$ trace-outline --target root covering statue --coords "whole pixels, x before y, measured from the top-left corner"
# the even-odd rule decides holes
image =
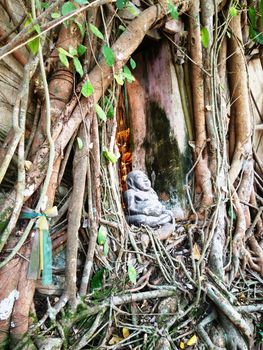
[[[126,180],[128,189],[124,194],[124,199],[127,211],[126,219],[128,223],[136,226],[147,225],[153,228],[156,228],[167,224],[173,222],[173,213],[165,208],[165,206],[160,202],[156,193],[152,188],[150,180],[148,178],[142,171],[137,170],[129,173]]]

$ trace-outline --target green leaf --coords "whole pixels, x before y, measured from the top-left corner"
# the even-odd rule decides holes
[[[41,2],[39,0],[35,0],[35,5],[38,10],[41,10],[43,8],[41,6]]]
[[[83,25],[76,20],[74,20],[74,23],[77,25],[81,35],[82,40],[83,39],[85,35],[85,29]]]
[[[168,14],[171,14],[171,17],[176,20],[179,18],[179,14],[177,9],[174,4],[170,1],[168,3]]]
[[[73,58],[73,55],[69,53],[69,52],[62,48],[59,48],[57,49],[59,53],[63,53],[62,54],[71,58]]]
[[[231,32],[227,31],[226,34],[228,38],[231,38]]]
[[[250,24],[249,29],[249,37],[253,40],[255,40],[256,34],[257,36],[257,31],[253,29],[253,28]]]
[[[261,21],[261,25],[263,29],[263,0],[260,0],[259,11],[260,11]]]
[[[105,59],[107,65],[111,67],[112,66],[114,65],[114,54],[111,48],[105,45],[103,45],[102,50],[103,55]]]
[[[104,37],[100,30],[95,26],[94,25],[90,23],[89,26],[90,29],[93,34],[97,37],[103,40],[104,40]]]
[[[81,63],[78,58],[74,57],[73,60],[74,66],[76,70],[79,74],[81,77],[85,74],[84,73]]]
[[[79,150],[82,150],[84,145],[83,146],[83,142],[81,138],[79,137],[77,137],[77,141]]]
[[[108,256],[109,250],[109,246],[107,240],[106,240],[104,244],[103,250],[104,256]]]
[[[41,5],[42,9],[48,9],[49,8],[49,4],[47,3],[43,3],[42,1]]]
[[[106,243],[107,233],[108,235],[107,228],[104,226],[102,225],[99,227],[97,239],[97,243],[100,245],[104,245],[105,241]]]
[[[250,38],[261,45],[263,45],[263,35],[256,30],[251,27],[253,26],[250,26],[249,29],[249,34]]]
[[[130,60],[130,65],[132,69],[135,69],[136,67],[136,63],[131,57]]]
[[[37,42],[29,44],[28,45],[30,49],[34,54],[38,51],[39,43],[39,39],[37,44]],[[40,35],[41,31],[39,24],[35,24],[33,27],[33,28],[28,29],[28,33],[31,33],[35,31],[38,35],[39,33]],[[28,14],[28,16],[25,22],[24,27],[25,28],[26,28],[32,23],[33,19],[31,15],[32,14]],[[36,46],[37,46],[37,49],[35,53],[32,51],[34,51]],[[35,39],[32,39],[32,43],[35,40],[36,40],[39,38],[35,38]],[[31,48],[30,46],[32,46],[32,50]]]
[[[107,118],[112,119],[114,115],[114,108],[112,103],[109,97],[105,96],[104,101],[104,110],[105,110],[107,114]]]
[[[91,80],[87,80],[83,85],[81,91],[81,92],[84,97],[88,97],[92,95],[94,91],[94,89],[90,81]]]
[[[84,45],[80,44],[79,44],[77,48],[78,56],[81,57],[84,53],[85,55],[86,49],[86,47]]]
[[[70,1],[66,1],[68,2],[64,3],[61,9],[61,12],[63,16],[65,16],[72,12],[76,10],[76,6],[72,3]]]
[[[124,66],[123,69],[123,74],[122,72],[123,78],[124,76],[127,80],[129,84],[130,83],[134,81],[135,81],[135,79],[130,70],[127,66]]]
[[[36,2],[36,8],[39,10],[46,9],[50,6],[48,5],[50,4],[42,2],[38,0],[36,0],[35,4]]]
[[[72,47],[73,46],[69,46],[69,54],[73,56],[71,57],[76,56],[78,55],[77,49]]]
[[[134,16],[132,17],[136,17],[138,16],[140,12],[139,10],[133,3],[129,2],[128,3],[126,7],[126,8],[130,14]]]
[[[124,31],[127,29],[122,25],[119,25],[119,30]]]
[[[231,17],[233,17],[237,16],[238,12],[236,8],[232,6],[232,7],[229,8],[229,13]]]
[[[41,29],[39,25],[40,24],[35,24],[34,27],[33,27],[37,34],[40,34],[41,33]]]
[[[92,290],[101,288],[102,287],[103,277],[105,269],[103,268],[101,269],[96,272],[91,280],[91,286]]]
[[[73,0],[80,5],[84,5],[89,3],[89,1],[87,0]]]
[[[40,42],[40,38],[38,36],[37,38],[33,39],[27,44],[29,48],[33,55],[37,54],[39,47]]]
[[[59,53],[59,58],[62,64],[66,66],[68,69],[69,65],[69,62],[67,57],[64,53],[60,52]]]
[[[206,27],[202,27],[201,30],[201,41],[204,48],[207,48],[209,44],[209,32],[207,28]]]
[[[128,0],[117,0],[116,3],[117,8],[121,10],[122,9],[124,8]]]
[[[123,77],[122,74],[114,74],[114,77],[117,82],[119,85],[123,85],[124,83]]]
[[[232,221],[236,220],[236,213],[234,211],[233,207],[229,207],[228,211],[228,215],[229,217]]]
[[[106,115],[102,108],[97,104],[96,103],[95,110],[98,116],[101,120],[106,121],[107,119]]]
[[[1,221],[0,224],[0,232],[2,233],[5,229],[8,224],[9,221],[7,220],[3,221]],[[0,240],[1,242],[1,238]]]
[[[136,270],[132,264],[130,262],[128,265],[128,272],[129,280],[134,284],[136,284],[137,279],[137,275]]]
[[[256,9],[253,7],[249,7],[248,11],[248,15],[250,22],[250,23],[254,30],[255,29],[257,28],[256,21],[257,23],[256,14]]]
[[[261,34],[260,34],[256,37],[256,41],[261,45],[263,45],[263,35]]]
[[[28,27],[32,22],[32,16],[29,14],[24,24],[24,28]],[[33,30],[31,29],[29,32],[30,32]]]
[[[54,13],[51,13],[51,18],[56,19],[60,18],[61,17],[60,13],[56,12],[52,12]]]
[[[104,150],[103,152],[103,156],[112,163],[115,164],[117,162],[118,158],[115,154],[107,150]]]
[[[254,31],[255,33],[255,35],[254,40],[261,45],[263,45],[263,35],[262,34],[257,32],[258,31]]]

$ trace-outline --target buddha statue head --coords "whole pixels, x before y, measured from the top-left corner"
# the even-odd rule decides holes
[[[139,170],[134,170],[127,175],[126,182],[129,190],[130,189],[134,189],[134,190],[138,189],[142,191],[149,191],[151,188],[151,183],[146,174],[143,172]]]

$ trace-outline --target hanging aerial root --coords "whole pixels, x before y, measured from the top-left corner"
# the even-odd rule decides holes
[[[190,54],[194,64],[192,64],[192,83],[193,105],[194,112],[195,134],[195,157],[199,159],[195,170],[197,186],[197,192],[202,193],[201,206],[205,208],[211,205],[213,201],[213,197],[210,171],[208,167],[208,159],[206,150],[202,151],[207,142],[205,114],[204,83],[203,78],[203,73],[201,69],[203,63],[202,58],[202,51],[201,38],[199,14],[200,6],[200,1],[194,1],[189,13],[190,17]],[[202,152],[201,156],[199,157],[199,152]]]
[[[249,104],[247,70],[245,56],[243,46],[241,45],[242,40],[241,15],[240,13],[231,19],[229,26],[232,33],[231,38],[229,38],[229,48],[231,55],[229,55],[228,64],[231,99],[231,116],[230,123],[232,124],[235,135],[235,148],[229,172],[230,183],[233,185],[241,170],[243,163],[252,155],[251,132],[251,120]]]
[[[76,287],[77,275],[77,265],[78,243],[78,233],[80,226],[84,199],[86,180],[88,165],[88,157],[90,137],[90,128],[91,118],[82,124],[79,133],[79,137],[83,143],[83,148],[76,151],[73,164],[73,186],[68,213],[68,228],[67,249],[66,272],[66,288],[65,292],[68,297],[73,308],[75,308],[77,303],[76,299],[77,285]],[[91,111],[93,111],[93,107],[91,103]]]
[[[93,143],[93,147],[95,148],[92,155],[91,150],[87,151],[87,193],[88,210],[89,232],[89,241],[88,250],[86,256],[86,260],[84,266],[80,288],[79,290],[80,296],[86,295],[89,283],[92,275],[93,263],[94,256],[96,247],[98,227],[100,216],[100,212],[101,212],[99,200],[100,196],[99,184],[99,173],[100,161],[96,162],[94,161],[99,157],[98,141],[97,134],[94,129],[94,125],[97,126],[97,118],[94,109],[93,111],[93,116],[91,119],[91,130],[87,130],[86,141],[89,150],[90,143],[94,136],[95,147]],[[96,151],[98,154],[94,154]]]
[[[241,204],[237,192],[236,194],[236,190],[232,187],[232,197],[235,210],[237,218],[236,223],[235,234],[232,241],[232,264],[228,270],[229,270],[228,281],[232,282],[237,275],[240,264],[240,259],[244,257],[245,241],[246,225],[246,221],[243,208]]]

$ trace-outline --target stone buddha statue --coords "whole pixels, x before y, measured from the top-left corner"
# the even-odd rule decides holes
[[[131,171],[127,176],[126,181],[128,189],[124,194],[124,199],[127,211],[126,219],[128,224],[132,224],[136,226],[146,225],[153,228],[158,228],[162,227],[167,224],[172,223],[174,216],[172,211],[166,209],[164,205],[160,202],[156,193],[151,187],[151,183],[146,174],[139,170]]]

